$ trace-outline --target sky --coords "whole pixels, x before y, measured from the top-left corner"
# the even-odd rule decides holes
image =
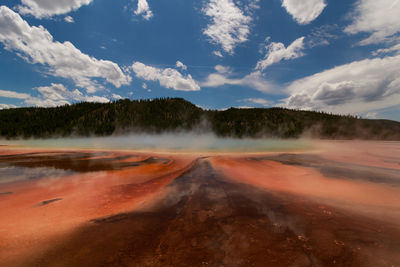
[[[400,0],[196,0],[69,0],[1,0],[0,5],[0,109],[31,106],[49,107],[85,101],[106,102],[123,98],[148,99],[159,97],[181,97],[205,109],[225,109],[231,107],[282,107],[360,116],[364,118],[400,120]]]

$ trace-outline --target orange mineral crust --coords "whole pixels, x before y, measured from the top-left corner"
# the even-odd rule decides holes
[[[331,141],[315,141],[315,144],[319,147],[320,151],[324,156],[325,158],[337,161],[384,168],[396,169],[400,170],[400,142],[392,141],[388,141],[384,142],[380,141]]]
[[[185,152],[173,151],[166,153],[107,150],[4,147],[0,149],[0,266],[375,266],[400,266],[400,165],[399,142],[315,141],[312,149],[290,151],[285,147],[284,152],[239,152],[213,151]]]
[[[83,151],[76,153],[64,151],[32,151],[24,149],[5,152],[1,152],[0,163],[8,176],[19,176],[20,180],[8,183],[0,183],[0,262],[7,263],[11,265],[20,261],[21,257],[28,257],[54,245],[75,228],[96,218],[134,210],[142,204],[150,200],[165,186],[191,166],[192,159],[188,157],[165,157],[137,154],[108,152],[104,153]],[[39,177],[35,177],[34,172],[38,172]]]
[[[210,160],[214,168],[222,171],[225,175],[234,181],[253,185],[271,191],[294,194],[300,196],[308,198],[317,202],[350,210],[368,216],[377,217],[394,222],[400,227],[400,180],[400,172],[397,172],[397,178],[387,183],[382,182],[374,183],[367,179],[364,179],[360,176],[354,177],[352,172],[351,177],[347,177],[342,171],[337,174],[325,173],[321,172],[317,167],[294,165],[291,163],[285,164],[280,162],[274,161],[274,157],[258,158],[239,158],[217,157]],[[298,154],[295,158],[301,158]]]

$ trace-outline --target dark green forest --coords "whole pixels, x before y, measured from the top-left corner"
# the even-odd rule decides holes
[[[212,132],[221,137],[234,137],[238,138],[249,137],[256,138],[265,137],[288,138],[308,137],[328,139],[363,139],[386,140],[400,140],[400,122],[385,120],[367,120],[354,117],[329,114],[321,112],[304,111],[279,108],[261,108],[245,109],[231,108],[225,111],[209,110],[204,110],[181,98],[161,98],[149,100],[133,100],[126,99],[104,104],[100,103],[80,103],[52,108],[20,108],[0,110],[0,136],[8,139],[21,138],[37,138],[79,136],[105,136],[132,133],[158,133],[179,131]]]

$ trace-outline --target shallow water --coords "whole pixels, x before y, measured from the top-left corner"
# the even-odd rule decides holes
[[[313,142],[306,140],[292,140],[270,139],[247,139],[219,138],[211,134],[207,135],[179,134],[165,134],[161,135],[133,135],[113,137],[74,138],[44,139],[29,140],[1,141],[0,139],[0,144],[9,145],[19,145],[31,147],[76,148],[99,149],[112,149],[135,150],[175,152],[182,152],[186,151],[191,152],[251,152],[308,150],[314,148]]]
[[[33,179],[37,179],[45,177],[49,177],[58,178],[74,174],[72,171],[67,171],[61,170],[54,168],[39,167],[35,168],[15,167],[0,167],[0,184],[8,183],[27,180]]]

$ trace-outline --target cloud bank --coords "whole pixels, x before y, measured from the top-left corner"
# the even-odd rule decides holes
[[[330,69],[295,81],[290,84],[287,89],[291,96],[286,101],[286,106],[293,108],[309,109],[330,111],[340,113],[349,113],[358,114],[370,110],[374,110],[394,106],[400,104],[400,55],[390,57],[369,59],[357,61]]]

